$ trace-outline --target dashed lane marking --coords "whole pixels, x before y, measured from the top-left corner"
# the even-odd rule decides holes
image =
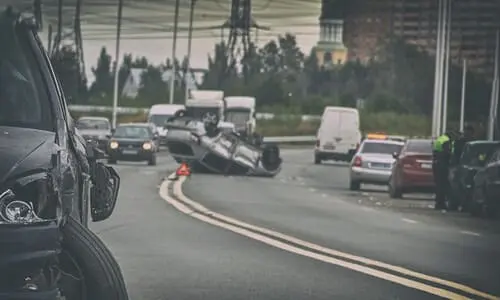
[[[403,218],[401,220],[407,223],[414,224],[419,223],[416,221],[411,219]]]
[[[182,185],[187,178],[183,177],[173,183],[172,191],[175,198],[169,196],[169,188],[172,183],[167,180],[162,183],[159,191],[162,198],[180,211],[199,220],[283,250],[320,261],[338,266],[365,274],[447,299],[471,299],[454,291],[447,290],[447,288],[486,299],[500,299],[500,298],[461,284],[443,279],[420,273],[401,267],[362,257],[328,248],[271,230],[246,223],[212,211],[185,196],[182,191]],[[419,279],[431,283],[441,285],[443,288],[417,281],[409,278]]]
[[[470,231],[461,231],[459,232],[466,235],[477,236],[481,236],[481,234],[479,233],[474,232]]]

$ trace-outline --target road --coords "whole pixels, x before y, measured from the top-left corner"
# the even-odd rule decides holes
[[[482,299],[471,288],[492,295],[500,295],[500,227],[497,222],[473,219],[459,214],[445,214],[430,210],[428,201],[409,199],[390,201],[381,188],[369,187],[368,191],[354,193],[347,190],[347,168],[341,165],[313,165],[311,151],[299,150],[284,150],[284,169],[276,178],[270,179],[195,174],[185,182],[169,183],[178,187],[181,194],[169,192],[163,178],[177,166],[166,156],[160,157],[158,166],[152,167],[135,163],[121,163],[116,167],[123,179],[119,202],[113,216],[104,222],[92,224],[92,229],[99,234],[117,257],[127,282],[131,299],[390,299],[437,299],[441,298],[460,299],[459,294],[474,299]],[[225,222],[215,221],[205,215],[175,206],[176,200],[195,201],[211,211],[208,215],[221,214],[258,227],[251,231]],[[259,234],[258,228],[267,228],[266,234]],[[276,238],[272,235],[280,233],[289,237]],[[451,287],[450,281],[464,285]],[[417,272],[403,271],[398,266]]]

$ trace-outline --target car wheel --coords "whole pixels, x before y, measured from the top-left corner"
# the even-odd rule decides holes
[[[63,239],[62,243],[63,249],[63,253],[67,254],[68,261],[75,261],[79,271],[83,274],[86,299],[127,300],[129,299],[123,276],[119,266],[117,262],[110,251],[100,239],[90,230],[71,217],[69,217],[67,222],[62,229],[63,233]]]
[[[314,160],[314,164],[321,164],[322,160],[320,159],[318,155],[315,155]]]
[[[157,163],[157,158],[156,154],[155,155],[154,153],[148,161],[148,165],[153,166],[155,166]]]
[[[400,187],[399,189],[395,184],[390,181],[389,182],[389,194],[390,198],[396,199],[400,199],[403,197],[403,193]]]
[[[361,187],[361,182],[357,181],[355,181],[351,180],[350,183],[350,190],[355,191],[359,191]]]

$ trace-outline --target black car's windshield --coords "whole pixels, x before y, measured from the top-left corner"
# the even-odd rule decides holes
[[[151,138],[152,134],[151,130],[147,127],[143,126],[118,126],[113,136],[116,138],[142,138],[146,139]]]
[[[424,154],[432,154],[432,141],[430,140],[409,140],[408,143],[406,150],[408,152]]]
[[[109,121],[105,120],[93,119],[79,119],[76,124],[76,127],[81,130],[87,130],[91,129],[102,130],[109,130],[111,127]]]
[[[398,153],[402,150],[402,145],[400,144],[387,143],[373,142],[364,142],[361,151],[361,153],[370,154],[389,154]]]
[[[53,131],[54,127],[51,104],[49,96],[42,79],[42,73],[38,66],[40,65],[36,60],[31,49],[32,47],[29,40],[29,32],[20,25],[14,25],[12,18],[5,13],[0,13],[0,40],[2,44],[0,48],[0,125],[9,126],[31,128]]]
[[[500,149],[500,143],[481,143],[479,144],[469,144],[466,148],[462,156],[460,161],[462,165],[466,165],[474,167],[480,167],[484,166],[486,162],[489,158],[496,150]]]
[[[161,127],[165,125],[165,123],[174,115],[151,115],[149,119],[149,122],[154,123],[156,126]]]

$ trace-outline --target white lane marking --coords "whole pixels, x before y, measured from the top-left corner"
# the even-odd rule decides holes
[[[317,190],[313,188],[309,188],[310,193],[311,192],[315,192]]]
[[[366,266],[373,266],[401,274],[407,276],[438,284],[473,295],[479,296],[486,299],[496,300],[500,300],[500,297],[494,296],[459,283],[424,274],[420,273],[401,267],[339,251],[321,246],[278,232],[246,223],[218,213],[210,210],[199,203],[192,200],[183,194],[182,185],[187,179],[182,176],[179,180],[173,183],[173,192],[179,201],[170,197],[169,194],[170,181],[164,181],[160,189],[160,196],[166,201],[170,203],[172,201],[177,203],[172,205],[182,212],[200,220],[199,215],[209,220],[211,224],[236,232],[227,227],[236,226],[236,230],[250,230],[252,234],[263,234],[265,239],[278,239],[287,242],[322,253],[313,255],[322,255],[322,254],[338,257],[337,261],[344,263],[343,259],[347,259],[356,262],[356,263],[346,263],[355,265],[359,263]],[[443,298],[452,299],[460,299],[469,300],[470,298],[438,288],[439,294],[435,294]],[[392,274],[386,274],[382,272],[384,277],[373,276],[391,281],[394,277],[400,278]],[[332,263],[309,255],[281,248],[282,249],[315,259],[327,262]],[[209,218],[211,217],[219,218],[220,221]],[[435,291],[435,287],[431,286],[432,291]],[[362,270],[352,269],[356,271],[363,272]],[[186,204],[194,208],[187,208]],[[220,225],[213,224],[219,221]],[[293,247],[292,245],[284,244],[289,247]],[[303,249],[299,249],[299,251],[308,251]],[[423,283],[417,282],[419,286]],[[407,278],[403,278],[406,283]],[[179,205],[184,208],[178,208]],[[405,285],[403,282],[399,284]],[[417,286],[413,288],[419,289]],[[248,235],[242,234],[248,237]],[[249,237],[258,240],[256,238]],[[276,245],[271,245],[277,247]],[[344,267],[349,268],[349,266]]]
[[[407,223],[414,224],[419,223],[416,221],[411,219],[403,218],[401,220]]]
[[[368,266],[354,263],[322,254],[303,249],[272,238],[229,223],[223,222],[206,215],[204,215],[208,212],[217,217],[224,216],[208,210],[203,214],[188,207],[181,201],[174,199],[168,195],[169,182],[165,180],[160,189],[160,195],[164,200],[172,205],[178,210],[188,215],[201,221],[224,229],[285,251],[348,269],[414,289],[418,290],[447,299],[465,300],[469,299],[457,293],[403,277],[372,268]],[[474,292],[471,288],[465,287],[469,290],[473,291],[472,294],[479,293],[489,299],[497,299],[492,296],[485,294],[479,291]],[[183,180],[174,183],[174,190],[178,190],[176,186],[181,187]],[[421,274],[423,277],[428,275]],[[449,282],[456,285],[459,284]],[[176,196],[181,196],[177,193]]]
[[[327,198],[329,196],[327,194],[323,194],[321,195],[323,198]]]
[[[363,206],[361,209],[365,211],[371,212],[376,211],[374,209],[367,207]]]
[[[479,233],[474,232],[470,231],[461,231],[459,232],[466,235],[477,236],[481,236],[481,234]]]

